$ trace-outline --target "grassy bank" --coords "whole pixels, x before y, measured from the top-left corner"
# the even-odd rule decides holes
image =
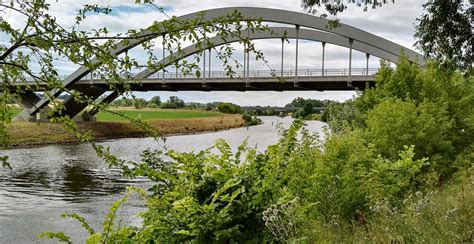
[[[168,113],[169,117],[162,119],[150,119],[146,122],[158,129],[163,135],[184,134],[223,130],[242,126],[244,122],[241,115],[225,115],[217,113],[209,113],[205,115],[213,115],[203,118],[196,117],[192,118],[169,118],[173,116]],[[66,143],[71,143],[78,141],[59,124],[44,123],[37,126],[35,123],[21,122],[15,122],[9,125],[8,132],[12,146],[21,146],[51,144]],[[101,121],[94,123],[78,123],[80,131],[91,131],[95,138],[99,140],[116,138],[139,137],[145,137],[147,133],[125,121]],[[175,117],[190,115],[181,111],[179,113],[175,112]],[[200,114],[206,112],[196,112]]]
[[[178,119],[201,118],[214,117],[221,116],[221,113],[204,111],[198,110],[180,110],[158,109],[141,109],[121,108],[112,111],[119,112],[125,116],[132,118],[140,118],[144,120],[169,119]],[[122,121],[126,119],[118,115],[112,113],[106,112],[101,112],[96,115],[98,121]]]
[[[120,107],[115,109],[111,109],[111,111],[120,113],[127,117],[132,118],[140,118],[144,120],[169,119],[181,119],[200,118],[215,117],[222,116],[222,113],[199,110],[172,109],[155,109],[149,108],[137,109],[129,107]],[[108,112],[100,112],[96,115],[97,121],[125,121],[126,119],[121,116]],[[10,113],[14,116],[13,117],[20,113],[23,109],[19,107],[15,106],[10,109]]]

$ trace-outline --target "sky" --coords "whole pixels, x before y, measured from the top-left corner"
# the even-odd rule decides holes
[[[423,11],[422,5],[425,0],[396,0],[395,4],[389,3],[378,9],[370,9],[365,13],[361,7],[351,6],[338,16],[342,23],[356,27],[417,51],[414,46],[415,41],[414,37],[416,18],[420,17]],[[146,28],[154,22],[168,18],[154,6],[133,4],[135,1],[118,0],[114,1],[68,0],[57,1],[51,1],[51,14],[57,17],[58,21],[65,26],[72,26],[77,11],[86,3],[96,3],[102,6],[110,5],[112,12],[108,15],[90,15],[80,27],[88,30],[105,27],[113,32],[125,32],[130,29]],[[335,91],[329,92],[307,91],[283,92],[259,91],[257,92],[136,92],[136,96],[148,99],[158,94],[164,101],[170,96],[177,96],[188,102],[199,102],[204,103],[216,101],[230,102],[245,106],[254,105],[260,105],[283,106],[296,97],[300,97],[316,99],[329,99],[342,101],[355,96],[355,92],[347,92]],[[165,7],[167,16],[177,16],[203,10],[224,7],[260,7],[281,9],[305,13],[300,0],[286,0],[282,1],[266,0],[199,0],[155,0],[156,5]],[[299,69],[319,69],[321,65],[322,44],[318,42],[300,41]],[[270,67],[279,70],[280,64],[281,40],[262,40],[256,41],[256,47],[262,51],[269,63]],[[326,45],[326,68],[348,68],[348,60],[349,50],[338,46]],[[293,69],[295,57],[295,42],[291,40],[285,47],[285,69]],[[65,75],[71,73],[79,67],[60,59],[55,63],[59,73]],[[365,68],[365,54],[353,51],[353,68]],[[15,26],[21,26],[21,20],[13,13],[6,13],[4,17]],[[264,64],[251,59],[250,63],[251,69],[260,70],[269,70]],[[213,71],[222,70],[222,64],[214,58],[211,61]],[[143,52],[134,48],[128,54],[139,60]],[[375,69],[379,64],[379,59],[371,58],[370,67]],[[241,47],[236,47],[236,59],[242,60]],[[0,41],[5,41],[5,37],[0,32]]]

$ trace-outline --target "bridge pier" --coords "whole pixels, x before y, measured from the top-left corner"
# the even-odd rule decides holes
[[[38,102],[41,100],[39,96],[37,95],[32,91],[25,91],[19,94],[21,99],[19,99],[15,97],[13,98],[17,104],[19,104],[22,108],[27,109],[33,108],[36,104]]]
[[[20,94],[20,98],[19,99],[15,97],[13,98],[17,104],[19,104],[23,109],[23,111],[22,111],[11,120],[15,121],[36,122],[38,121],[43,122],[47,122],[50,120],[46,117],[47,112],[41,112],[34,114],[30,114],[29,111],[41,100],[39,96],[37,95],[32,91],[25,91]]]
[[[13,121],[34,122],[49,123],[50,121],[50,116],[52,112],[50,108],[46,107],[41,111],[37,113],[32,115],[28,112],[29,110],[30,109],[25,109],[22,111],[11,120]],[[96,121],[95,114],[91,114],[87,112],[84,112],[76,116],[72,119],[77,122],[94,122]]]
[[[24,109],[12,119],[13,121],[36,122],[40,122],[45,123],[50,122],[50,117],[52,114],[52,109],[48,107],[45,107],[40,111],[36,113],[30,114],[30,112],[41,99],[41,98],[32,91],[26,91],[20,94],[20,99],[14,98],[16,103],[22,105],[20,106]],[[81,116],[75,116],[78,114],[74,114],[75,117],[74,120],[79,121],[91,121],[95,120],[94,116],[89,115]],[[77,109],[71,109],[71,105],[73,108],[75,104],[72,105],[68,104],[65,111],[77,111]]]
[[[49,122],[49,118],[47,116],[48,112],[44,112],[42,111],[36,114],[32,115],[29,114],[28,109],[25,109],[22,111],[11,120],[14,121],[33,122],[40,122],[44,123]]]

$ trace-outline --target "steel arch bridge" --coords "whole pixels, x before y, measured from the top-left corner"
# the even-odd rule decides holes
[[[315,16],[302,13],[276,9],[244,7],[232,7],[201,11],[177,17],[178,20],[191,20],[198,17],[208,20],[218,17],[225,16],[237,11],[244,17],[250,19],[258,19],[264,22],[283,24],[295,27],[271,27],[268,31],[254,32],[248,31],[248,39],[253,40],[282,38],[281,70],[274,72],[283,78],[289,78],[284,82],[270,75],[261,75],[260,71],[251,73],[249,65],[249,55],[244,53],[244,66],[243,79],[231,79],[210,71],[210,57],[208,74],[206,71],[205,50],[204,53],[203,76],[199,78],[193,77],[185,77],[177,73],[166,76],[164,72],[160,76],[158,67],[166,67],[177,61],[171,56],[165,57],[153,69],[148,68],[138,73],[133,79],[142,81],[139,87],[132,85],[132,90],[211,91],[231,90],[236,91],[259,90],[271,90],[275,91],[292,90],[352,90],[356,88],[364,88],[367,82],[374,82],[374,76],[368,65],[370,56],[374,56],[387,61],[396,61],[403,52],[408,60],[421,66],[425,65],[424,56],[395,43],[354,27],[344,24],[336,28],[328,28],[328,20]],[[62,80],[62,86],[80,91],[85,95],[96,99],[108,91],[108,86],[105,81],[93,79],[89,68],[82,66]],[[322,42],[322,66],[320,70],[304,70],[298,69],[299,39]],[[46,96],[42,99],[31,90],[22,94],[21,100],[16,101],[25,109],[13,119],[17,120],[34,121],[39,113],[48,106],[49,100]],[[332,44],[349,49],[348,56],[349,69],[337,70],[325,69],[325,44]],[[147,41],[167,34],[165,30],[156,32],[146,29],[137,35],[147,37],[119,43],[116,48],[110,51],[111,55],[119,55]],[[284,38],[296,39],[296,50],[295,69],[290,72],[283,70],[283,62]],[[76,102],[72,98],[64,100],[65,114],[73,118],[86,108],[88,104]],[[352,50],[356,50],[366,54],[367,63],[365,69],[352,69]],[[238,41],[238,37],[223,39],[217,35],[209,40],[213,46],[217,46]],[[181,59],[203,51],[194,44],[183,49]],[[101,101],[108,104],[120,95],[116,90]],[[49,91],[51,97],[58,97],[61,93],[60,88]],[[95,59],[91,62],[97,67],[101,64],[99,60]],[[98,110],[94,110],[86,112],[87,116],[96,114]],[[21,89],[20,83],[15,89]]]

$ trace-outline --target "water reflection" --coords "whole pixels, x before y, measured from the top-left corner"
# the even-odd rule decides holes
[[[61,175],[61,179],[62,184],[59,185],[57,190],[62,192],[69,197],[72,201],[84,201],[91,197],[110,194],[114,194],[122,192],[125,190],[125,182],[121,178],[120,172],[115,172],[105,171],[88,167],[87,163],[83,160],[68,160],[61,168],[58,175]]]
[[[60,205],[69,202],[75,203],[91,201],[96,197],[123,193],[127,185],[138,184],[145,180],[129,180],[122,177],[120,171],[107,168],[102,161],[97,158],[92,148],[88,145],[68,145],[64,146],[56,145],[37,148],[7,150],[13,160],[13,170],[0,169],[0,215],[17,213],[35,207],[46,207]]]

